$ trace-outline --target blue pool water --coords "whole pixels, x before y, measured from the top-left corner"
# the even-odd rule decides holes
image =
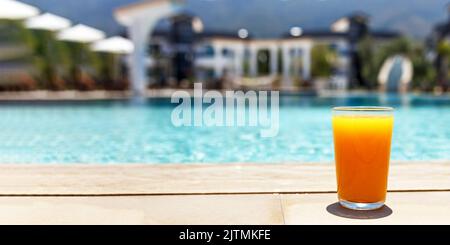
[[[250,127],[186,127],[176,128],[171,123],[171,113],[174,106],[165,99],[151,99],[139,104],[131,101],[53,102],[0,102],[0,163],[178,163],[203,162],[214,163],[247,162],[269,163],[274,162],[332,162],[333,156],[330,107],[341,105],[388,105],[396,107],[395,125],[391,158],[395,160],[450,160],[450,97],[441,97],[409,95],[400,97],[396,95],[369,95],[337,97],[322,97],[285,95],[280,98],[280,134],[274,138],[261,138],[259,132],[260,128]]]

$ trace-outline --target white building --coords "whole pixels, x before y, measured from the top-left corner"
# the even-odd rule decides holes
[[[232,33],[204,31],[203,22],[193,14],[185,14],[181,1],[165,0],[154,0],[141,2],[120,8],[115,13],[116,18],[119,22],[128,27],[128,35],[134,43],[136,48],[130,59],[131,78],[133,90],[137,93],[142,93],[149,83],[167,83],[167,80],[181,80],[188,79],[207,82],[219,82],[221,86],[250,86],[259,87],[270,86],[277,80],[281,89],[289,89],[295,86],[294,81],[299,80],[311,82],[311,51],[314,46],[320,44],[328,45],[336,51],[338,57],[335,72],[336,86],[346,88],[348,83],[349,69],[351,63],[349,52],[351,46],[349,34],[353,26],[350,18],[341,18],[330,26],[330,30],[320,31],[309,31],[303,30],[299,27],[293,27],[287,35],[266,39],[251,38],[251,30],[240,29]],[[375,39],[381,40],[395,37],[396,33],[371,33]],[[172,24],[169,29],[154,31],[158,24],[165,19]],[[148,76],[150,70],[154,70],[159,67],[159,73]]]

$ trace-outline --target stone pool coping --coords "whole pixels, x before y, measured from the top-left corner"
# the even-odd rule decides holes
[[[140,164],[118,165],[41,165],[7,164],[0,165],[0,223],[7,224],[403,224],[450,224],[450,162],[427,162],[407,163],[391,163],[387,208],[373,213],[350,213],[334,204],[336,200],[336,189],[334,168],[333,164],[322,163],[318,164],[232,164],[146,165]]]
[[[43,194],[52,195],[141,195],[186,194],[228,194],[239,193],[243,194],[268,193],[328,193],[336,191],[335,174],[334,164],[328,163],[315,163],[254,164],[244,163],[242,164],[104,164],[56,164],[52,165],[6,164],[0,164],[0,195],[14,194],[19,195],[39,195]],[[389,179],[389,191],[403,191],[450,190],[450,162],[396,162],[391,164]]]

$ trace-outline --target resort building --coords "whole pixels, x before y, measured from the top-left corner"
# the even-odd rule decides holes
[[[261,39],[252,37],[251,30],[241,29],[234,32],[211,31],[195,13],[186,13],[181,1],[154,0],[141,2],[120,8],[115,13],[116,19],[122,24],[128,27],[128,36],[134,43],[136,48],[129,60],[132,86],[136,93],[141,93],[148,86],[183,85],[184,81],[190,80],[203,81],[206,86],[215,88],[230,87],[272,87],[276,84],[279,89],[291,89],[301,84],[316,88],[321,87],[345,89],[350,85],[359,85],[362,81],[359,73],[360,61],[356,54],[356,42],[366,35],[370,35],[376,43],[397,37],[398,33],[387,31],[369,31],[366,15],[359,13],[341,18],[330,24],[329,30],[305,30],[298,26],[287,28],[288,33],[282,36]],[[315,46],[326,46],[336,54],[332,78],[322,82],[312,78],[312,53]]]
[[[26,90],[46,88],[57,89],[79,89],[84,90],[108,88],[121,89],[129,87],[137,94],[142,94],[150,87],[191,87],[193,82],[202,82],[205,88],[269,88],[287,90],[302,88],[315,90],[328,89],[346,90],[351,87],[368,87],[361,73],[364,62],[357,52],[358,43],[369,35],[375,47],[399,36],[396,32],[381,30],[370,30],[368,17],[363,13],[355,13],[338,19],[330,24],[328,28],[317,30],[302,28],[301,22],[295,26],[287,26],[285,34],[263,38],[252,35],[252,30],[243,28],[232,31],[215,30],[194,13],[186,11],[182,0],[146,0],[118,8],[114,13],[116,20],[127,29],[124,35],[131,40],[130,48],[123,52],[122,45],[117,49],[111,50],[109,44],[106,49],[91,48],[106,37],[102,31],[83,25],[70,26],[70,20],[68,25],[54,30],[55,21],[48,21],[49,14],[40,14],[39,10],[29,6],[33,11],[26,16],[19,16],[13,21],[0,22],[0,90]],[[74,56],[70,69],[61,65],[53,56],[62,52],[41,48],[37,44],[30,48],[11,39],[20,28],[49,33],[49,38],[64,42],[79,43],[88,52],[103,52],[116,54],[123,57],[122,62],[116,62],[110,67],[99,72],[80,55],[67,52],[66,56]],[[46,19],[50,27],[38,28],[25,25],[33,18]],[[40,54],[41,60],[36,59],[36,53],[46,49],[47,54]],[[114,38],[108,41],[129,41],[122,38]],[[94,36],[86,40],[87,29]],[[70,32],[72,38],[60,38]],[[437,28],[440,34],[446,28]],[[116,72],[105,74],[108,69]],[[42,37],[39,43],[47,43]],[[2,18],[10,19],[9,13]],[[57,45],[42,45],[48,47]]]

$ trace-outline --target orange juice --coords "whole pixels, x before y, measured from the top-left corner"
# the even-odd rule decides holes
[[[386,196],[390,152],[391,138],[393,127],[393,114],[382,115],[375,113],[365,113],[361,111],[360,112],[351,114],[351,113],[335,114],[332,119],[334,138],[335,156],[337,180],[338,192],[339,199],[347,202],[356,203],[384,203]]]

